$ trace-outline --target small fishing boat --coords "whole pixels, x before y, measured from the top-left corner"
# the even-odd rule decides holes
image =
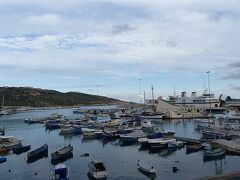
[[[10,150],[14,149],[13,148],[21,146],[21,143],[22,139],[17,138],[13,136],[0,136],[0,147],[5,147],[9,149]]]
[[[104,128],[103,131],[103,139],[109,139],[107,140],[111,139],[114,139],[119,137],[118,130],[118,128]]]
[[[95,133],[96,129],[84,128],[82,128],[82,132],[84,136],[89,137],[95,137]]]
[[[26,119],[25,118],[24,122],[30,124],[44,123],[42,122],[44,121],[37,119],[35,119],[31,117],[30,117]]]
[[[168,148],[180,148],[184,146],[184,143],[181,141],[172,141],[174,142],[169,142],[168,144]]]
[[[147,164],[143,162],[138,160],[137,167],[139,169],[145,172],[145,173],[154,174],[156,173],[156,171],[154,167]]]
[[[102,139],[103,135],[103,131],[101,130],[97,130],[93,133],[95,134],[95,139]]]
[[[223,156],[225,155],[225,150],[221,149],[223,148],[220,148],[216,149],[208,150],[204,151],[203,156],[204,154],[204,158],[213,158]]]
[[[92,177],[96,179],[103,179],[107,177],[107,173],[104,163],[102,161],[94,159],[91,159],[89,164],[88,165],[89,172]]]
[[[144,121],[140,124],[142,125],[142,130],[145,132],[152,132],[153,131],[153,127],[154,127],[151,122],[152,121]]]
[[[157,149],[166,148],[168,147],[168,143],[175,142],[176,140],[177,139],[169,138],[159,138],[157,139],[148,139],[148,144],[150,145],[151,149]]]
[[[0,135],[4,136],[5,134],[5,127],[1,128],[0,129]]]
[[[3,163],[7,161],[7,158],[3,157],[0,157],[0,164]]]
[[[46,129],[52,130],[57,129],[61,128],[60,127],[60,123],[58,122],[54,122],[51,120],[49,120],[45,122]]]
[[[70,144],[67,146],[65,146],[61,149],[51,154],[51,162],[54,164],[58,163],[56,162],[64,161],[68,159],[68,157],[71,157],[73,149],[73,148]]]
[[[136,143],[138,140],[138,138],[143,138],[148,136],[141,130],[136,130],[131,133],[127,134],[120,134],[120,140],[123,144],[132,143]]]
[[[18,155],[28,151],[31,149],[31,145],[26,145],[28,146],[24,146],[16,148],[13,149],[13,154],[17,154]]]
[[[53,178],[55,180],[69,180],[69,168],[64,164],[57,164],[59,165],[55,165],[54,169],[52,170]]]
[[[34,158],[37,158],[38,156],[42,156],[46,155],[47,157],[48,151],[48,146],[49,145],[45,144],[39,148],[36,149],[30,152],[29,151],[27,155],[28,159]]]
[[[148,138],[139,138],[138,141],[139,142],[141,146],[148,146]]]
[[[186,154],[188,154],[192,153],[197,152],[203,149],[203,146],[200,144],[194,144],[192,145],[186,145]]]
[[[3,146],[4,147],[0,147],[0,154],[3,154],[1,155],[6,154],[9,152],[9,149]]]

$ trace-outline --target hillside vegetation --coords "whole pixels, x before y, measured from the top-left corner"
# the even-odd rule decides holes
[[[35,107],[56,106],[66,106],[83,105],[104,104],[116,104],[121,102],[119,100],[102,96],[99,96],[81,93],[75,92],[69,92],[65,93],[53,90],[48,90],[36,88],[26,87],[0,87],[0,102],[2,105],[3,93],[4,95],[4,106],[30,106]]]

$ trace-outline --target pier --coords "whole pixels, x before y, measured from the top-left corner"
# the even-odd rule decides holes
[[[226,152],[236,154],[240,154],[240,139],[237,139],[229,141],[224,139],[219,139],[214,141],[210,144],[214,147],[219,147],[223,148]]]

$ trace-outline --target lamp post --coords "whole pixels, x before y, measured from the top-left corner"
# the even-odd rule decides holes
[[[142,101],[141,100],[141,83],[142,79],[140,77],[139,82],[139,99],[140,105]]]

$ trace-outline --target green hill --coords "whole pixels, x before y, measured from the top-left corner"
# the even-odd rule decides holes
[[[35,107],[56,106],[66,106],[83,105],[104,104],[117,104],[121,102],[119,100],[106,97],[102,96],[91,95],[82,93],[75,92],[71,92],[63,93],[58,91],[52,90],[46,90],[37,88],[25,87],[0,87],[0,102],[2,102],[3,96],[4,93],[4,106],[30,106]]]

